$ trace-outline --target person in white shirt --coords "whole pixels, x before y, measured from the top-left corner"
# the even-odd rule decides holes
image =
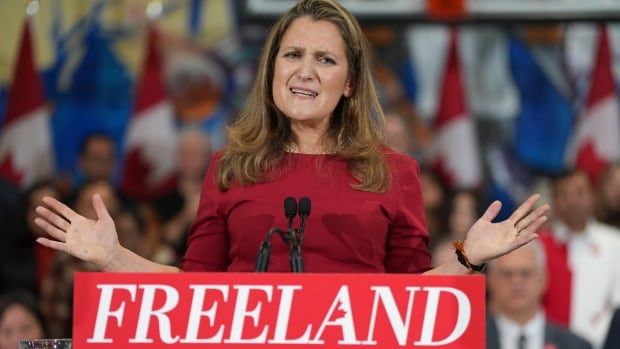
[[[588,342],[572,333],[567,329],[547,321],[542,308],[541,301],[547,282],[544,250],[538,241],[534,241],[519,250],[514,251],[489,263],[487,271],[487,283],[490,295],[490,308],[492,312],[487,318],[487,349],[586,349],[592,347]]]
[[[547,258],[547,273],[549,277],[548,289],[542,299],[548,319],[568,327],[591,342],[594,348],[601,348],[607,335],[613,311],[620,303],[620,230],[600,223],[594,220],[594,195],[590,181],[585,172],[575,170],[556,177],[553,181],[553,222],[549,228],[539,232],[540,240],[544,245]]]

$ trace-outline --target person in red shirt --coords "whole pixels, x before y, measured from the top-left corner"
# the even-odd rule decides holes
[[[554,219],[550,225],[540,231],[540,240],[544,246],[547,257],[547,273],[549,277],[549,283],[543,298],[545,312],[549,319],[561,325],[567,326],[573,331],[591,342],[595,348],[601,348],[608,332],[614,309],[620,305],[620,231],[614,227],[598,222],[594,217],[594,194],[591,181],[584,170],[570,170],[557,175],[552,181],[552,194],[554,205]]]
[[[547,204],[532,210],[539,196],[534,194],[505,221],[492,223],[502,204],[494,201],[470,229],[460,251],[464,253],[431,270],[427,233],[418,175],[418,165],[413,159],[389,149],[382,140],[383,116],[371,74],[369,45],[356,19],[334,0],[305,0],[299,2],[282,16],[273,27],[263,49],[254,85],[234,124],[228,130],[226,147],[212,159],[204,180],[197,217],[190,230],[187,251],[180,268],[157,264],[140,257],[119,244],[113,222],[98,195],[93,196],[93,204],[98,216],[97,220],[85,219],[54,199],[45,199],[36,222],[56,240],[41,237],[40,243],[96,264],[103,271],[147,272],[212,271],[251,271],[265,233],[271,226],[287,226],[282,213],[283,198],[309,196],[313,204],[312,214],[307,223],[302,252],[306,272],[396,272],[450,274],[467,274],[487,261],[516,249],[537,237],[535,232],[546,219]],[[289,253],[285,244],[274,241],[269,270],[276,271],[289,270]]]

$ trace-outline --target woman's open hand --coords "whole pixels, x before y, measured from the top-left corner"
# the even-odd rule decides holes
[[[84,261],[93,263],[101,270],[105,270],[120,247],[114,223],[105,206],[100,196],[97,194],[93,196],[92,203],[97,215],[97,220],[92,220],[80,215],[64,204],[54,198],[46,197],[42,200],[46,206],[38,206],[35,211],[41,216],[35,219],[35,223],[56,240],[45,238],[38,238],[36,242],[53,249],[64,252]]]
[[[465,242],[465,253],[471,263],[478,265],[508,253],[528,243],[537,237],[537,231],[548,218],[544,215],[549,209],[549,205],[545,204],[531,211],[535,204],[540,198],[540,194],[534,194],[527,199],[522,205],[517,208],[509,218],[501,222],[492,223],[492,221],[497,215],[501,208],[501,204],[498,200],[491,204],[481,218],[477,220],[468,232]]]

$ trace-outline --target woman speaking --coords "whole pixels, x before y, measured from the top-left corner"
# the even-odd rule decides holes
[[[434,269],[430,269],[430,255],[418,174],[418,165],[413,159],[390,150],[382,140],[383,116],[371,74],[369,45],[355,17],[334,0],[302,0],[283,15],[271,29],[262,52],[254,85],[236,120],[227,130],[227,143],[222,151],[216,154],[204,179],[198,213],[189,233],[187,249],[181,268],[157,264],[140,257],[119,244],[114,224],[99,196],[95,195],[92,201],[98,216],[97,220],[87,219],[54,199],[47,197],[37,211],[40,216],[35,222],[54,239],[38,238],[39,243],[95,264],[102,271],[136,272],[219,271],[252,271],[257,257],[258,247],[271,227],[287,225],[287,218],[281,213],[284,197],[309,197],[312,201],[312,214],[306,222],[302,254],[306,272],[335,272],[463,274],[480,271],[486,262],[520,247],[537,237],[536,232],[546,219],[547,204],[532,210],[539,196],[533,195],[505,221],[492,223],[502,204],[494,202],[469,230],[465,240],[455,242],[455,257]],[[289,271],[289,247],[275,239],[268,268],[273,271]]]

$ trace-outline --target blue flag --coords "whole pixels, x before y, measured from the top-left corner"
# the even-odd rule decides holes
[[[514,81],[520,93],[520,110],[516,120],[514,144],[516,154],[523,163],[538,171],[548,174],[554,174],[562,171],[565,167],[565,151],[574,125],[574,113],[569,100],[561,94],[524,44],[524,43],[512,37],[509,44],[510,65]]]

